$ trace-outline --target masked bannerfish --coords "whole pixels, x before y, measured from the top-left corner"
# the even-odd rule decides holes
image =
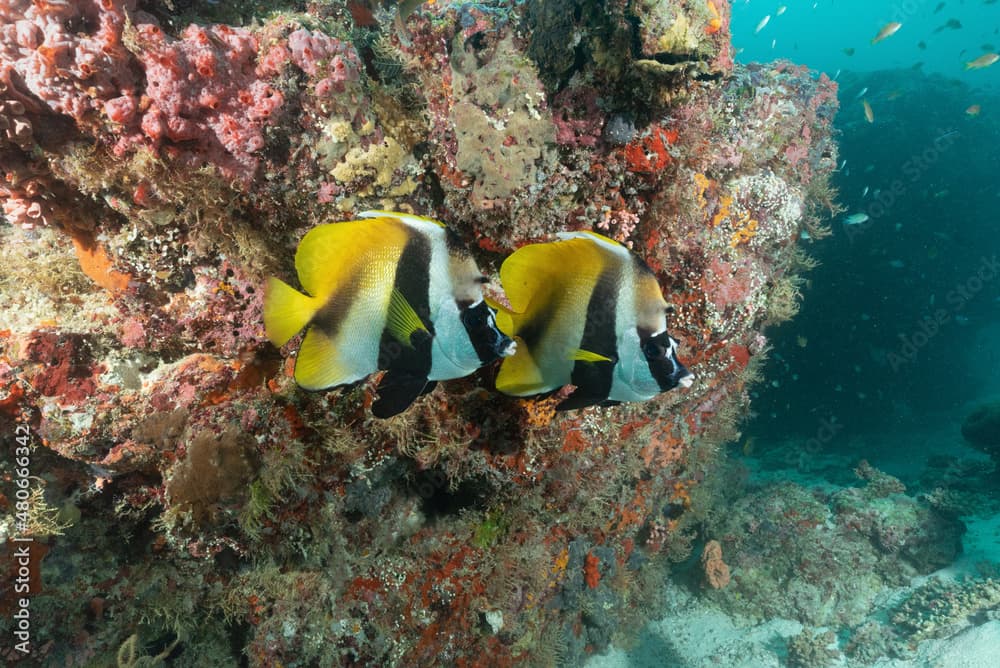
[[[301,388],[321,390],[358,381],[378,370],[385,370],[372,411],[376,417],[388,417],[404,410],[420,395],[432,390],[436,381],[466,376],[486,363],[514,352],[514,342],[496,328],[494,309],[483,300],[482,285],[486,280],[467,251],[440,222],[418,216],[371,210],[360,214],[360,220],[320,225],[306,233],[296,252],[295,265],[305,295],[273,276],[268,282],[264,302],[264,322],[268,338],[279,347],[308,326],[297,356],[294,377]]]
[[[653,273],[643,261],[615,241],[591,232],[559,233],[560,241],[524,246],[508,257],[500,269],[500,280],[512,308],[500,310],[496,318],[501,330],[518,341],[515,355],[503,361],[496,382],[497,389],[509,395],[526,396],[548,393],[570,383],[577,388],[556,407],[561,410],[645,400],[679,385],[690,386],[694,377],[676,358],[677,342],[667,334],[667,305]]]

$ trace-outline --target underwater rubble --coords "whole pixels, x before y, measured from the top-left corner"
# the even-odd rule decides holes
[[[798,240],[823,237],[822,211],[833,206],[827,179],[838,162],[830,126],[837,107],[835,83],[791,64],[734,66],[726,1],[404,3],[390,8],[359,2],[218,3],[87,0],[71,3],[12,0],[0,7],[0,237],[0,475],[0,570],[18,574],[15,538],[30,538],[31,640],[28,653],[5,649],[3,661],[73,665],[169,661],[183,665],[575,665],[648,617],[665,564],[687,559],[695,543],[700,490],[720,444],[734,436],[767,347],[763,327],[794,316],[808,259]],[[303,393],[291,378],[295,341],[279,351],[265,339],[261,287],[269,274],[292,282],[294,246],[317,223],[345,220],[367,208],[434,216],[456,231],[494,281],[499,263],[519,245],[564,230],[593,229],[630,247],[648,262],[672,308],[669,327],[696,382],[646,403],[555,413],[555,400],[506,398],[493,391],[494,367],[443,385],[391,420],[371,418],[372,382],[327,393]],[[18,447],[26,447],[33,496],[23,504],[13,481],[21,477]],[[722,555],[707,558],[717,584],[737,553],[722,539]],[[13,637],[12,600],[5,594],[2,634]]]

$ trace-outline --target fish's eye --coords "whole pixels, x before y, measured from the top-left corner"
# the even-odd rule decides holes
[[[649,359],[659,359],[665,357],[666,349],[657,342],[650,340],[643,344],[642,349],[644,355]]]

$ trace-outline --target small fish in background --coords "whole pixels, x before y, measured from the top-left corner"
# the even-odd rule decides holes
[[[843,220],[844,225],[857,225],[862,224],[870,220],[868,214],[861,212],[846,216]]]
[[[981,112],[981,106],[978,104],[974,104],[966,108],[964,113],[970,117],[974,117],[978,116]]]
[[[927,44],[922,40],[918,42],[917,47],[922,50],[926,50],[927,46]]]
[[[1000,59],[1000,55],[996,53],[987,53],[965,64],[965,70],[982,69],[988,67],[994,64]]]
[[[754,32],[756,34],[760,33],[767,25],[769,23],[771,16],[767,14],[757,25]]]
[[[843,53],[848,56],[853,56],[856,52],[855,48],[851,47],[846,48],[842,49]]]
[[[776,39],[772,39],[771,48],[772,49],[774,49],[776,46]]]
[[[645,263],[627,248],[609,238],[590,232],[558,233],[559,241],[522,246],[503,262],[499,276],[511,308],[498,307],[497,322],[499,329],[517,341],[516,353],[502,362],[496,381],[498,391],[517,397],[551,393],[572,384],[576,388],[555,408],[565,410],[631,401],[645,401],[678,386],[689,387],[695,378],[677,359],[677,343],[667,332],[667,305],[655,276]]]
[[[371,413],[382,419],[404,411],[416,398],[432,390],[437,381],[463,377],[494,360],[515,353],[514,341],[500,332],[495,322],[496,311],[485,302],[482,287],[485,280],[468,251],[453,239],[443,224],[420,216],[384,211],[365,211],[354,221],[319,225],[305,234],[295,254],[295,267],[305,294],[272,276],[266,284],[263,319],[269,340],[279,347],[306,328],[295,362],[294,379],[304,389],[318,391],[359,381],[379,370],[384,370]]]
[[[855,99],[862,99],[868,91],[868,87],[864,87],[856,94]]]
[[[776,11],[776,15],[779,16],[783,15],[787,9],[786,5],[782,5],[778,7]]]
[[[905,267],[905,263],[901,260],[897,259],[893,259],[888,262],[889,267],[896,269],[901,269]]]
[[[874,123],[874,114],[871,106],[866,99],[862,100],[863,106],[864,115],[867,122],[871,124]]]
[[[839,167],[839,171],[843,171],[845,168],[847,164],[847,160],[845,158],[841,163]]]
[[[939,13],[946,5],[946,3],[944,2],[939,2],[936,6],[932,13],[935,14]]]
[[[890,22],[885,25],[871,41],[872,45],[876,44],[881,41],[895,34],[902,26],[902,24],[898,22]]]
[[[954,18],[951,18],[944,24],[935,28],[933,32],[936,34],[941,32],[945,30],[959,30],[963,27],[960,21]]]
[[[869,192],[869,186],[865,186],[862,193],[862,199],[866,198]]]

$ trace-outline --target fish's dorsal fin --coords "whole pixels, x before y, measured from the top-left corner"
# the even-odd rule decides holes
[[[573,239],[587,239],[614,253],[623,257],[631,257],[631,251],[618,241],[596,232],[588,230],[576,230],[578,231],[560,232],[555,235],[561,240],[567,241]]]
[[[375,218],[320,225],[312,229],[303,238],[295,255],[295,264],[299,279],[305,291],[314,297],[327,298],[337,286],[344,284],[356,271],[359,262],[381,262],[395,264],[411,232],[399,221],[393,218]],[[378,253],[374,258],[363,249],[378,249]]]
[[[432,224],[441,228],[446,228],[445,224],[439,221],[426,217],[413,214],[380,210],[367,210],[357,214],[358,218],[366,219],[377,218],[394,218],[419,227],[424,224]]]
[[[520,314],[526,313],[535,301],[561,289],[568,283],[590,285],[600,276],[609,262],[613,261],[608,250],[600,245],[598,241],[587,235],[570,238],[550,243],[533,244],[521,247],[505,260],[500,269],[500,279],[513,312]],[[566,279],[569,275],[573,276],[572,282]]]
[[[591,351],[582,349],[576,349],[571,354],[570,359],[575,361],[592,362],[616,362],[613,358]]]
[[[413,334],[421,331],[429,336],[429,332],[419,316],[398,288],[393,288],[389,302],[386,324],[386,330],[398,341],[408,347],[413,347],[412,338]]]

